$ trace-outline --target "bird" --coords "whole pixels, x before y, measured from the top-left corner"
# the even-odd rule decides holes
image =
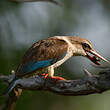
[[[101,65],[100,62],[102,60],[109,63],[109,61],[107,60],[99,54],[94,50],[92,45],[91,42],[84,38],[82,38],[79,36],[54,36],[43,40],[40,40],[32,45],[26,52],[22,58],[21,61],[18,66],[15,72],[15,76],[11,83],[9,85],[6,89],[3,94],[5,95],[11,92],[17,84],[18,80],[23,78],[31,76],[35,74],[40,74],[46,71],[47,71],[47,76],[57,80],[62,80],[65,79],[57,76],[54,76],[54,69],[61,65],[62,64],[66,61],[73,56],[82,56],[88,59],[93,62],[93,63],[97,65]]]

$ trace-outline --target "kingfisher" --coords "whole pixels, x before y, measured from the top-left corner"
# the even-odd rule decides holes
[[[66,61],[73,56],[82,56],[88,59],[97,65],[100,65],[100,61],[102,60],[109,63],[110,62],[96,52],[93,48],[91,42],[85,39],[78,36],[53,36],[55,37],[51,37],[44,40],[41,40],[33,44],[26,52],[22,58],[22,59],[15,72],[15,77],[4,92],[3,94],[5,94],[10,93],[17,84],[18,80],[23,78],[26,77],[31,76],[34,74],[40,74],[46,71],[47,71],[48,77],[55,78],[53,79],[59,80],[63,80],[63,78],[56,76],[54,76],[54,68],[56,68],[62,64]]]

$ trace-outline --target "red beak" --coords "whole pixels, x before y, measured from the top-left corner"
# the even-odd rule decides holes
[[[100,55],[94,50],[91,50],[86,52],[87,56],[87,58],[88,58],[94,63],[98,65],[100,65],[99,61],[100,63],[100,59],[108,63],[110,63],[110,62]],[[89,55],[89,53],[90,53],[90,54]],[[91,54],[92,54],[92,55],[91,56]]]

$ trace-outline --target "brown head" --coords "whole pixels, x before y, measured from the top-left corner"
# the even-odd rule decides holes
[[[106,62],[110,63],[109,61],[108,61],[94,50],[92,46],[91,42],[83,38],[77,37],[67,37],[69,41],[70,41],[73,46],[73,56],[83,56],[89,59],[94,63],[98,65],[100,65],[99,61],[100,63],[100,60],[102,60]]]

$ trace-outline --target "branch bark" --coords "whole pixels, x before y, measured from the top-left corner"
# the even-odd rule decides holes
[[[19,78],[18,85],[17,87],[22,89],[31,90],[41,90],[50,91],[58,94],[65,95],[74,95],[72,96],[80,95],[84,95],[96,93],[100,93],[102,92],[110,89],[110,68],[108,69],[107,69],[102,72],[101,72],[97,75],[88,74],[86,70],[86,74],[85,78],[76,80],[59,80],[55,82],[54,79],[52,79],[48,77],[45,80],[44,76],[38,75],[28,78],[20,79]],[[14,76],[13,73],[12,75],[6,76],[0,76],[0,80],[2,80],[2,81],[10,83]]]
[[[17,88],[19,89],[14,89],[9,95],[4,105],[1,110],[14,110],[16,103],[20,96],[22,91],[22,89]]]
[[[10,94],[9,92],[9,95],[6,100],[4,104],[0,107],[0,110],[14,110],[16,103],[20,96],[22,92],[22,89],[15,87],[17,88],[14,88],[11,92]],[[16,74],[11,74],[13,75],[6,76],[2,75],[0,76],[0,80],[4,81],[6,83],[10,83],[13,79],[15,75]],[[2,96],[2,95],[1,94],[1,96]]]
[[[39,75],[34,76],[29,78],[19,79],[17,86],[10,94],[8,99],[8,103],[10,106],[13,105],[15,105],[16,102],[21,93],[21,89],[30,90],[39,90],[48,91],[59,94],[60,95],[76,96],[81,95],[85,95],[97,93],[101,93],[105,91],[110,89],[110,68],[107,68],[109,69],[105,69],[102,73],[101,71],[98,75],[93,75],[86,70],[85,69],[85,74],[86,74],[85,78],[76,80],[59,80],[55,82],[55,80],[48,77],[45,79],[43,76]],[[5,82],[10,83],[14,76],[13,73],[12,75],[6,76],[2,75],[1,77],[0,75],[0,80],[4,81]],[[14,106],[12,106],[13,108],[7,110],[13,110],[14,108]],[[18,87],[20,91],[19,93],[18,91]],[[8,109],[3,109],[6,110]],[[11,104],[10,103],[11,100]]]

